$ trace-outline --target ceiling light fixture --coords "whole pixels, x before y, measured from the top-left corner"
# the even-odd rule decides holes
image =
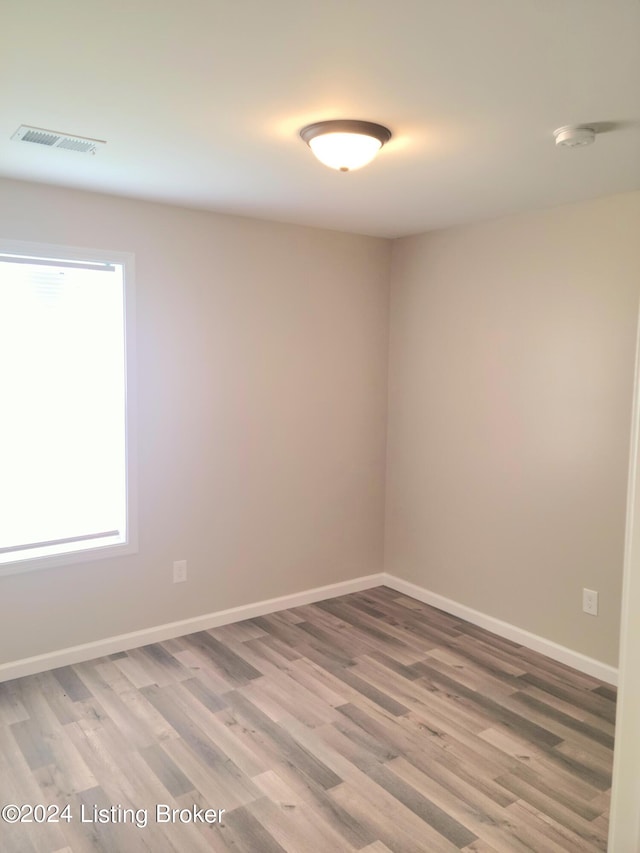
[[[375,123],[357,120],[332,120],[315,123],[304,127],[300,132],[301,139],[307,143],[318,160],[333,169],[345,172],[360,168],[373,160],[383,145],[391,139],[392,133],[388,128]]]

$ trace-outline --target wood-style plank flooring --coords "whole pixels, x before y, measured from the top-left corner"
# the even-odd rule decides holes
[[[0,684],[0,804],[69,806],[69,822],[11,824],[0,820],[1,853],[105,853],[232,851],[239,853],[317,853],[358,850],[368,853],[441,853],[458,850],[503,853],[605,850],[614,728],[615,691],[603,683],[410,598],[381,587]],[[195,808],[225,809],[220,823],[185,822]],[[185,810],[175,823],[156,822],[156,805]]]

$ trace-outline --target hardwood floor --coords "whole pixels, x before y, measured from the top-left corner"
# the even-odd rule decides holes
[[[382,587],[0,684],[0,804],[68,806],[68,822],[0,824],[0,848],[4,853],[165,852],[311,853],[360,850],[366,853],[539,852],[606,850],[616,691],[603,683],[410,598]],[[208,814],[216,823],[193,821],[194,809],[226,810]],[[171,809],[183,809],[174,822],[157,822]]]

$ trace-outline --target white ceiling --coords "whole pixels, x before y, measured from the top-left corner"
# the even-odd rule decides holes
[[[636,0],[0,0],[0,175],[164,201],[218,211],[391,237],[617,192],[640,188],[640,2]],[[391,127],[394,137],[371,166],[343,175],[320,165],[297,136],[301,126],[318,120],[344,117],[372,120]],[[21,123],[107,140],[96,156],[80,155],[9,140]],[[556,150],[551,132],[559,125],[598,122],[602,130],[592,147]]]

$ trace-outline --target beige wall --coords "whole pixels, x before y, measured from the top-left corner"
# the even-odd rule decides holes
[[[510,218],[506,220],[399,240],[394,244],[391,305],[387,484],[386,570],[428,589],[615,666],[617,655],[635,337],[640,271],[640,192]],[[581,587],[600,591],[600,614],[596,619],[581,612]]]
[[[0,237],[134,252],[136,257],[139,496],[140,551],[137,555],[0,578],[0,663],[375,572],[382,570],[388,365],[389,429],[387,452],[386,570],[414,583],[605,662],[616,665],[627,465],[640,252],[636,245],[640,192],[397,241],[392,246],[388,241],[263,222],[18,182],[0,181]],[[600,617],[581,614],[582,586],[600,591]],[[190,580],[181,586],[170,583],[173,559],[188,559]],[[389,363],[387,359],[389,277],[392,281]]]
[[[386,383],[390,243],[384,240],[262,222],[11,181],[0,181],[0,237],[135,252],[136,261],[139,496],[139,554],[115,560],[102,560],[0,578],[0,663],[113,635],[380,571],[382,567],[387,388]],[[188,559],[188,583],[171,584],[172,560]]]

